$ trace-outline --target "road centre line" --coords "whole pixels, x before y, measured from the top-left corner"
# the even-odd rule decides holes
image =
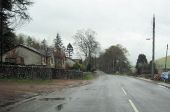
[[[132,107],[135,112],[140,112],[138,110],[132,101],[129,99],[129,103],[130,103]]]
[[[126,92],[123,87],[122,90],[123,91],[126,96],[127,94]]]

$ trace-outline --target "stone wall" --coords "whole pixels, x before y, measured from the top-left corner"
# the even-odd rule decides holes
[[[52,74],[52,78],[55,79],[83,79],[83,72],[81,71],[73,70],[59,69],[52,69],[53,73]]]
[[[57,69],[53,68],[47,68],[44,66],[28,66],[12,65],[2,65],[4,66],[0,66],[0,78],[6,78],[11,79],[9,78],[22,79],[83,79],[83,72],[74,70]]]

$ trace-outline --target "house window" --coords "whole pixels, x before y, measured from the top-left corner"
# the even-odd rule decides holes
[[[44,58],[44,64],[46,62],[46,58]]]
[[[65,61],[65,60],[63,58],[62,63],[63,65]]]
[[[53,58],[51,58],[51,64],[53,64]]]
[[[5,58],[5,62],[9,62],[9,58]]]
[[[5,62],[14,63],[16,63],[16,58],[5,58]]]

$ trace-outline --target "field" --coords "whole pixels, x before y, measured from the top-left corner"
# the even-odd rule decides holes
[[[160,68],[164,68],[165,66],[165,57],[164,57],[162,58],[161,58],[157,60],[156,61],[157,67]],[[167,68],[170,68],[170,56],[168,56],[167,59]]]

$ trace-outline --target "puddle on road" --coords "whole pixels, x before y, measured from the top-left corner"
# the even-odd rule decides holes
[[[65,98],[59,97],[57,98],[46,98],[38,99],[41,101],[61,101],[65,100]],[[63,106],[65,103],[61,104],[60,104],[56,106],[56,108],[57,112],[61,111],[63,108]]]
[[[44,101],[52,101],[61,100],[65,100],[65,98],[43,98],[39,100]]]
[[[90,89],[92,88],[89,89],[88,87],[87,89],[84,90],[97,90],[94,88]]]
[[[63,105],[65,104],[59,104],[56,108],[57,111],[61,111],[63,109]]]

